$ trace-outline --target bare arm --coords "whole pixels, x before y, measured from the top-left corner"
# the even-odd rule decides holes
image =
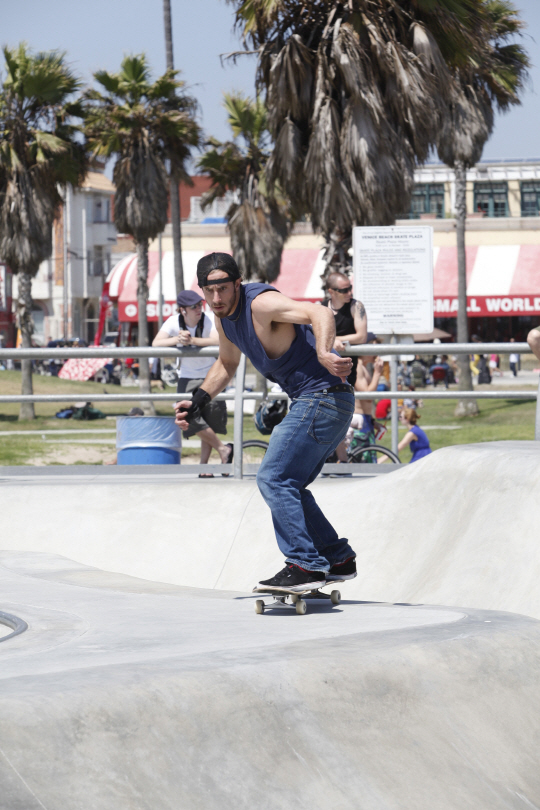
[[[338,341],[342,344],[347,341],[352,345],[364,344],[367,340],[367,330],[368,332],[366,311],[361,301],[356,301],[353,310],[355,332],[347,335],[340,335],[336,340],[336,345]],[[343,346],[335,345],[335,348],[339,350]]]
[[[241,352],[225,335],[221,326],[220,320],[216,318],[216,326],[219,343],[219,355],[216,361],[210,369],[205,379],[200,387],[213,398],[222,391],[234,376],[240,360]],[[189,399],[175,403],[176,422],[184,431],[189,426],[185,418],[190,404]]]
[[[175,347],[181,344],[180,334],[170,337],[166,331],[160,330],[157,334],[152,343],[152,347]]]
[[[368,379],[368,375],[362,361],[361,357],[359,361],[357,379],[355,385],[355,390],[366,392],[371,391],[376,391],[384,366],[383,358],[377,357],[374,364],[373,374],[371,380]]]
[[[305,324],[311,324],[315,337],[318,360],[332,375],[342,378],[343,382],[352,369],[352,362],[350,358],[342,358],[332,352],[335,336],[335,321],[334,317],[327,307],[318,306],[309,302],[300,302],[292,300],[280,293],[268,292],[263,295],[259,295],[252,304],[252,313],[264,327],[271,328],[272,323]]]
[[[417,441],[417,437],[415,435],[412,431],[408,431],[402,440],[398,443],[398,451],[400,451],[410,444],[414,441]]]
[[[214,346],[219,344],[219,336],[217,331],[214,327],[210,333],[207,337],[191,337],[188,331],[189,338],[186,342],[182,341],[183,345],[201,347],[210,346]]]
[[[152,346],[170,347],[183,346],[188,346],[201,347],[219,345],[219,337],[215,327],[207,337],[192,337],[188,330],[181,330],[178,335],[171,337],[163,330],[159,331],[153,341]]]

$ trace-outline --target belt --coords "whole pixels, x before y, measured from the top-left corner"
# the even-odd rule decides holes
[[[354,393],[354,389],[352,385],[344,383],[342,383],[323,389],[320,393],[324,394],[337,392]]]

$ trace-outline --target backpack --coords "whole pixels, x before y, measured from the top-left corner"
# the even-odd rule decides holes
[[[77,420],[83,420],[87,421],[99,419],[103,419],[107,416],[103,412],[93,407],[91,403],[87,402],[85,405],[77,409],[73,415],[73,418]]]

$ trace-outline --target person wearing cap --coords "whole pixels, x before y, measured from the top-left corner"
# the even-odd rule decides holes
[[[194,290],[184,290],[177,297],[177,314],[166,319],[151,345],[155,347],[199,347],[218,345],[219,338],[211,316],[203,311],[203,299]],[[195,435],[201,440],[201,464],[208,463],[212,448],[217,450],[223,464],[232,463],[233,445],[222,443],[217,434],[226,434],[227,415],[225,401],[208,403],[201,413],[183,433],[185,440]],[[214,358],[195,356],[178,359],[177,365],[179,369],[177,393],[196,392],[214,363]],[[200,477],[213,477],[212,474],[201,474]]]
[[[353,298],[351,281],[345,274],[338,272],[331,272],[326,279],[326,289],[328,297],[322,304],[330,309],[335,318],[336,324],[336,337],[334,343],[334,347],[338,352],[343,350],[347,344],[354,345],[364,344],[367,339],[367,320],[365,308],[362,303]],[[354,356],[351,374],[347,378],[349,383],[354,386],[356,381],[358,358]]]
[[[260,581],[256,588],[299,591],[321,587],[328,580],[356,577],[355,553],[346,538],[340,537],[320,509],[308,487],[321,471],[326,459],[345,436],[354,410],[353,387],[345,381],[353,366],[350,358],[340,356],[334,348],[335,320],[328,308],[308,302],[289,299],[270,285],[258,282],[243,284],[235,259],[225,252],[204,256],[197,264],[197,278],[208,305],[214,313],[219,340],[219,356],[191,402],[184,400],[175,404],[177,425],[186,430],[203,407],[227,385],[235,373],[243,351],[259,372],[272,382],[279,384],[291,400],[290,412],[273,431],[257,476],[259,489],[271,511],[278,546],[286,558],[285,568],[269,579]]]

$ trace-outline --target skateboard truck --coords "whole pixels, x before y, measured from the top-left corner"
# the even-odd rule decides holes
[[[261,599],[255,600],[255,612],[258,614],[263,614],[266,608],[278,608],[295,609],[296,613],[303,616],[307,611],[307,599],[329,600],[334,605],[338,605],[341,600],[341,594],[339,590],[332,590],[330,594],[322,593],[320,588],[316,589],[307,589],[300,592],[282,591],[271,589],[264,590],[255,588],[254,592],[268,595],[273,597],[273,601],[268,603]],[[343,580],[333,580],[320,587],[327,587]],[[306,596],[306,599],[301,597]]]

